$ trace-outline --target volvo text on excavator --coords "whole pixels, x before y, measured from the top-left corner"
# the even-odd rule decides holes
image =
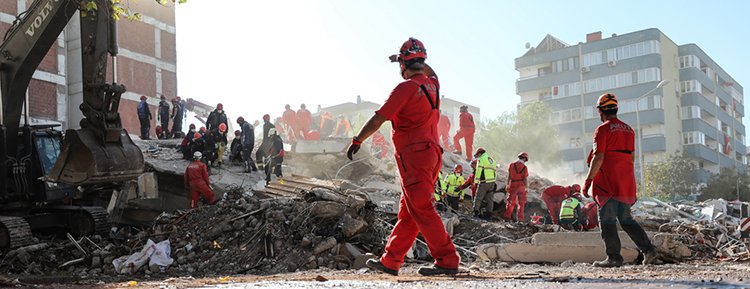
[[[112,16],[111,0],[94,0],[97,5],[96,9],[76,14],[81,7],[80,0],[34,0],[29,9],[20,15],[5,35],[0,48],[0,248],[22,246],[31,243],[31,230],[65,230],[77,235],[106,232],[109,228],[108,214],[100,205],[105,201],[97,200],[96,188],[111,186],[137,178],[143,171],[143,155],[122,127],[118,109],[121,95],[125,92],[125,86],[117,84],[116,73],[112,73],[113,83],[106,82],[109,55],[117,60],[116,23]],[[79,106],[84,116],[78,130],[68,129],[64,135],[52,126],[33,126],[29,121],[29,102],[27,88],[36,69],[72,17],[77,14],[80,18],[82,65],[83,101]],[[112,71],[116,71],[116,61],[114,61]]]

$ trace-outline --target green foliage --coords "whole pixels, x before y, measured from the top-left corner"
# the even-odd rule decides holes
[[[516,160],[519,152],[524,151],[528,153],[531,161],[545,168],[554,168],[561,164],[560,152],[557,128],[549,123],[550,109],[541,102],[535,102],[520,108],[514,112],[502,114],[496,118],[482,123],[480,127],[476,142],[478,146],[484,147],[498,163],[508,163]]]
[[[697,167],[689,158],[683,154],[678,152],[668,157],[667,160],[649,164],[645,166],[644,180],[646,185],[644,191],[641,187],[639,191],[639,196],[652,197],[666,201],[682,199],[688,198],[692,192],[696,191],[695,174]]]
[[[130,9],[129,1],[138,1],[136,0],[125,0],[125,4],[122,0],[80,0],[80,9],[82,16],[86,16],[86,14],[98,10],[98,6],[97,1],[109,1],[113,4],[111,5],[112,11],[112,18],[115,20],[119,20],[123,17],[128,20],[133,21],[141,21],[143,15]],[[188,0],[156,0],[157,3],[164,6],[168,6],[170,1],[174,4],[174,3],[183,4]]]
[[[733,168],[723,168],[719,174],[712,175],[706,187],[701,190],[700,200],[716,199],[721,198],[728,200],[737,200],[737,186],[739,181],[740,199],[745,202],[750,201],[750,177],[746,174],[740,174]]]

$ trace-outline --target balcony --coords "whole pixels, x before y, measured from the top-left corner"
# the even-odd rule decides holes
[[[645,136],[641,139],[641,143],[642,149],[644,153],[665,152],[666,150],[666,138],[662,135],[660,136]],[[636,150],[638,149],[636,142]]]
[[[697,144],[693,145],[684,145],[683,147],[686,154],[691,157],[696,158],[702,161],[707,161],[717,165],[718,161],[718,155],[717,151],[711,149],[703,145]]]

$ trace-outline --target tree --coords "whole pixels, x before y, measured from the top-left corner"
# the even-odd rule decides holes
[[[131,21],[140,21],[143,19],[141,14],[130,9],[130,5],[129,0],[80,0],[80,10],[83,16],[94,11],[98,9],[97,1],[111,1],[112,16],[114,20],[119,20],[122,16]],[[187,0],[156,0],[157,3],[164,6],[168,6],[169,2],[182,4],[187,2]]]
[[[485,148],[498,163],[510,162],[517,159],[517,154],[522,151],[528,152],[533,162],[540,165],[544,168],[553,168],[559,166],[561,162],[557,128],[549,123],[550,109],[541,102],[535,102],[520,108],[516,112],[504,113],[496,118],[482,123],[477,138],[477,144]]]
[[[722,198],[726,200],[737,200],[737,190],[739,184],[740,199],[743,201],[750,201],[750,177],[746,174],[740,174],[733,168],[723,168],[719,174],[712,175],[706,187],[701,192],[699,199],[702,200],[715,199]]]
[[[639,196],[653,197],[663,200],[671,200],[684,199],[690,196],[690,194],[696,190],[695,177],[695,172],[697,167],[688,157],[679,152],[670,155],[665,161],[647,164],[644,171],[645,190],[639,189]]]

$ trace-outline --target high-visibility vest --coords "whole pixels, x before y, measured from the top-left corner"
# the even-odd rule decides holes
[[[464,190],[457,190],[458,187],[462,185],[466,181],[461,174],[452,173],[446,177],[444,182],[447,187],[446,193],[448,196],[455,197],[464,196]]]
[[[439,172],[439,174],[435,188],[434,196],[436,201],[439,202],[441,199],[442,192],[446,190],[446,185],[444,181],[443,183],[443,177],[442,172]]]
[[[567,198],[562,202],[561,207],[559,218],[560,219],[574,219],[576,218],[575,214],[575,210],[580,204],[580,202],[575,198]]]
[[[483,153],[478,159],[476,167],[476,172],[474,180],[476,184],[485,182],[487,183],[491,183],[495,182],[496,178],[496,165],[493,159],[489,157],[488,153]]]

